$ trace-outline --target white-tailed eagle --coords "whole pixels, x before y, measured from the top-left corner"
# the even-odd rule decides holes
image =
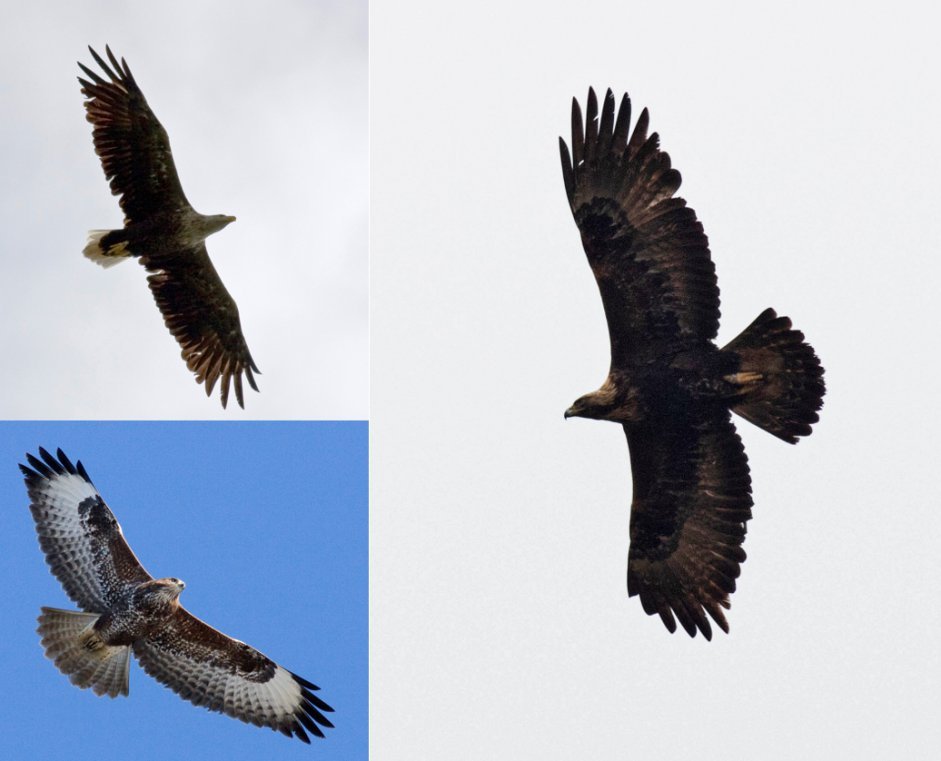
[[[654,132],[648,137],[648,111],[644,109],[630,132],[630,99],[624,95],[616,115],[614,94],[608,89],[600,115],[594,90],[589,90],[585,123],[577,100],[572,105],[572,150],[559,138],[565,191],[604,305],[611,347],[610,373],[601,388],[578,399],[564,415],[608,420],[622,424],[629,448],[633,485],[627,579],[628,595],[638,595],[647,614],[658,614],[672,633],[678,621],[692,637],[698,632],[711,639],[710,617],[728,633],[725,615],[745,554],[742,546],[753,503],[747,458],[731,419],[730,410],[790,444],[811,433],[824,393],[823,370],[816,354],[789,320],[768,309],[722,350],[715,345],[719,319],[719,291],[706,235],[693,210],[675,194],[682,182]]]
[[[204,240],[236,219],[225,215],[201,215],[187,201],[178,177],[166,131],[154,115],[123,58],[119,62],[109,48],[105,47],[110,66],[89,46],[90,53],[107,78],[78,63],[89,79],[80,78],[87,119],[93,126],[94,145],[113,194],[119,196],[124,216],[123,230],[92,230],[83,254],[105,268],[136,256],[149,273],[148,283],[167,327],[180,345],[184,361],[210,396],[216,381],[221,379],[221,402],[225,408],[233,381],[238,404],[244,408],[242,375],[257,392],[253,371],[260,374],[243,336],[237,306],[220,279],[208,255]]]
[[[130,655],[132,651],[146,672],[191,703],[310,742],[308,733],[323,738],[323,729],[333,726],[324,714],[334,710],[313,693],[320,688],[287,670],[247,644],[224,635],[185,610],[178,601],[185,584],[177,578],[154,579],[143,567],[125,541],[120,525],[96,489],[80,461],[73,465],[60,448],[55,457],[40,447],[38,458],[27,453],[29,467],[21,465],[41,546],[50,569],[82,612],[42,607],[38,630],[46,654],[75,685],[112,697],[128,694]]]

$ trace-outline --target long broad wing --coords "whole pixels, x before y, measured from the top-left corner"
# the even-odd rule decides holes
[[[244,408],[242,380],[243,372],[253,390],[258,390],[252,371],[260,373],[251,356],[241,328],[237,306],[225,287],[211,262],[204,244],[200,244],[199,248],[166,262],[151,256],[142,256],[141,261],[153,274],[148,275],[148,283],[167,327],[179,343],[184,361],[200,383],[205,383],[206,393],[210,395],[217,380],[221,379],[221,400],[224,408],[227,403],[230,385],[233,380],[238,404]]]
[[[188,701],[259,726],[266,726],[309,743],[307,732],[319,737],[324,737],[322,728],[332,728],[332,724],[323,714],[334,710],[313,693],[318,687],[291,673],[248,645],[224,635],[181,608],[170,623],[154,636],[134,643],[134,651],[145,671]]]
[[[659,615],[671,633],[677,628],[674,616],[692,637],[698,631],[711,640],[711,627],[705,612],[727,633],[728,625],[720,607],[727,608],[746,553],[742,548],[752,504],[750,480],[746,454],[726,410],[697,421],[682,421],[671,428],[625,428],[630,452],[634,492],[631,513],[627,580],[629,596],[639,595],[645,612]]]
[[[79,78],[85,97],[86,118],[94,126],[93,137],[95,147],[113,194],[121,196],[120,203],[125,215],[125,222],[141,222],[160,210],[175,210],[188,205],[175,168],[167,133],[150,108],[123,58],[119,62],[108,47],[106,52],[111,64],[107,63],[89,46],[91,54],[108,79],[79,63],[88,79]]]
[[[706,340],[716,337],[719,317],[719,293],[706,237],[696,216],[683,199],[672,197],[682,183],[678,170],[672,169],[668,154],[660,150],[656,132],[647,138],[648,114],[645,108],[628,140],[631,108],[628,96],[624,95],[615,122],[615,99],[608,89],[599,122],[595,91],[589,90],[585,127],[577,100],[572,102],[572,155],[561,137],[560,148],[566,193],[601,294],[608,323],[613,367],[620,367],[631,354],[644,349],[659,352],[691,338]]]
[[[35,522],[40,544],[52,572],[60,582],[71,599],[88,612],[103,613],[110,609],[128,587],[151,579],[127,544],[118,522],[97,491],[80,461],[74,466],[60,448],[55,458],[44,449],[39,448],[40,459],[27,453],[28,466],[20,465],[31,501],[30,508]]]

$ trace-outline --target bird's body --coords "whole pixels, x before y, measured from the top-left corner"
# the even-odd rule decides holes
[[[83,254],[105,268],[135,256],[150,274],[147,281],[169,330],[179,343],[184,361],[210,395],[217,380],[221,381],[221,402],[226,407],[230,384],[234,384],[237,402],[244,408],[242,377],[257,391],[253,373],[260,372],[253,361],[242,332],[238,309],[209,258],[204,240],[236,219],[230,215],[203,215],[194,210],[185,196],[175,167],[167,133],[150,108],[124,60],[118,61],[108,47],[109,64],[90,48],[91,54],[108,79],[79,63],[88,79],[79,78],[86,101],[87,120],[94,125],[93,139],[113,194],[119,196],[125,219],[123,229],[91,231]]]
[[[221,230],[236,218],[225,215],[203,215],[186,206],[171,213],[159,213],[140,222],[130,221],[124,228],[116,230],[96,230],[91,232],[89,241],[84,252],[87,257],[106,267],[120,262],[125,257],[137,257],[148,270],[155,271],[192,262],[208,236]]]
[[[572,102],[572,150],[559,138],[566,194],[603,301],[611,347],[611,371],[600,389],[580,397],[564,415],[620,422],[627,436],[634,486],[627,582],[629,595],[639,595],[646,613],[659,614],[668,629],[675,631],[677,618],[687,632],[712,637],[708,615],[726,632],[729,627],[720,608],[727,608],[745,555],[741,547],[752,506],[750,477],[744,450],[730,419],[733,411],[791,444],[810,433],[824,395],[823,371],[813,350],[785,318],[768,309],[727,346],[718,348],[719,291],[704,229],[683,199],[674,197],[681,180],[655,135],[647,136],[648,116],[644,109],[630,133],[630,102],[625,94],[616,116],[614,96],[609,89],[600,116],[594,91],[590,89],[585,125],[577,101]]]
[[[155,579],[147,573],[126,542],[118,522],[93,485],[80,461],[74,466],[60,449],[55,457],[41,448],[39,458],[27,454],[29,466],[22,466],[39,540],[50,569],[82,611],[42,607],[38,629],[46,655],[78,686],[111,697],[129,694],[129,656],[133,653],[147,673],[193,703],[309,742],[308,733],[323,737],[323,728],[333,727],[323,714],[334,710],[313,693],[319,688],[283,668],[253,647],[224,635],[182,608],[178,599],[185,586],[178,578]]]

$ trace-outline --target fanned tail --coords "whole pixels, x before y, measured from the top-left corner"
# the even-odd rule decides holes
[[[42,607],[37,631],[41,636],[41,642],[46,654],[61,672],[69,676],[71,682],[81,688],[90,688],[98,695],[107,695],[111,697],[128,694],[130,648],[126,646],[110,646],[105,644],[92,628],[99,614]]]
[[[123,261],[132,255],[127,246],[127,241],[120,238],[121,230],[91,230],[89,234],[88,242],[83,250],[83,254],[92,261],[103,267],[110,267]]]
[[[803,333],[793,329],[789,318],[777,316],[774,310],[769,308],[762,313],[737,337],[722,350],[737,355],[739,362],[739,371],[725,379],[740,386],[740,401],[732,408],[734,412],[772,434],[790,443],[797,443],[798,437],[810,435],[812,424],[818,421],[825,389],[822,366],[812,347],[805,342]]]

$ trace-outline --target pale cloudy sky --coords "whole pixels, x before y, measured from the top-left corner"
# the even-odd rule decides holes
[[[365,418],[368,414],[368,171],[367,10],[365,2],[192,2],[128,3],[85,0],[73,3],[33,2],[5,15],[0,56],[0,86],[5,106],[0,131],[4,171],[0,179],[2,247],[0,298],[7,317],[0,341],[7,364],[0,418]],[[198,212],[235,214],[237,222],[207,242],[211,258],[240,310],[244,334],[258,366],[260,394],[247,390],[244,413],[231,401],[227,411],[194,382],[147,289],[145,270],[131,261],[104,272],[81,256],[88,229],[121,226],[122,216],[93,151],[90,125],[85,121],[76,60],[91,63],[87,44],[103,52],[106,43],[128,62],[148,101],[168,132],[184,190]]]
[[[463,4],[377,0],[371,4],[372,264],[372,566],[373,570],[372,735],[377,758],[702,759],[935,758],[940,747],[937,708],[941,516],[937,483],[939,429],[937,335],[939,123],[937,24],[921,5],[589,2],[565,6],[532,2]],[[816,433],[793,448],[738,420],[752,470],[755,507],[745,546],[748,555],[729,615],[731,633],[706,641],[668,632],[625,593],[631,483],[625,437],[617,425],[561,417],[574,398],[599,386],[608,368],[608,342],[601,303],[565,199],[556,138],[568,135],[572,95],[583,102],[589,85],[631,93],[637,114],[644,105],[684,181],[680,193],[698,213],[710,240],[722,295],[721,341],[730,340],[768,305],[792,317],[822,358],[829,390]]]

